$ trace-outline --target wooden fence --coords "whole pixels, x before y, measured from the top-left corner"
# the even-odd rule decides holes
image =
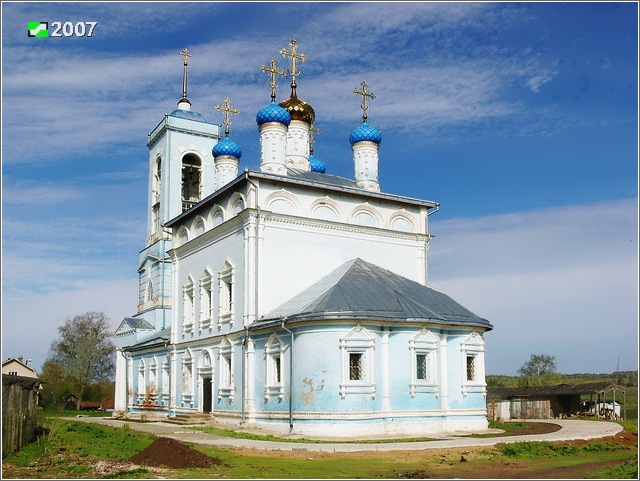
[[[500,421],[512,419],[548,419],[552,418],[551,406],[550,400],[535,400],[523,398],[514,398],[514,399],[502,401],[495,401],[487,403],[488,418],[491,420]]]
[[[2,457],[19,450],[24,445],[34,440],[37,423],[36,411],[38,391],[42,383],[39,379],[20,376],[13,376],[2,374]]]

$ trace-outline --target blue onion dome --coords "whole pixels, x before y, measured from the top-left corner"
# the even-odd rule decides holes
[[[288,111],[278,105],[276,102],[272,101],[268,106],[264,108],[259,111],[256,117],[256,121],[258,125],[270,122],[275,122],[283,124],[288,126],[291,121],[291,116]]]
[[[234,158],[240,159],[242,152],[240,146],[233,141],[228,137],[225,137],[222,141],[219,142],[213,147],[212,152],[214,157],[227,156],[236,157]]]
[[[293,95],[279,104],[283,108],[289,112],[292,120],[298,120],[303,121],[309,124],[313,123],[315,119],[315,112],[311,105],[303,100],[299,99],[294,93]]]
[[[324,163],[324,162],[317,158],[312,154],[311,154],[309,158],[310,167],[312,172],[325,173],[326,171],[326,167]]]
[[[370,126],[367,122],[363,122],[363,124],[352,132],[349,140],[352,145],[355,143],[362,141],[370,141],[379,144],[381,141],[381,135],[379,131],[373,127]]]

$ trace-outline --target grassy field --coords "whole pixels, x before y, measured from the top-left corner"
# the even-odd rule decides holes
[[[367,452],[348,454],[331,454],[309,451],[297,452],[283,451],[225,450],[201,446],[192,447],[219,461],[209,468],[187,469],[167,469],[132,465],[125,460],[151,445],[156,437],[134,431],[128,424],[120,429],[58,418],[45,419],[48,433],[35,442],[3,459],[3,479],[53,478],[62,479],[133,478],[160,478],[181,479],[224,478],[241,479],[264,478],[289,479],[368,478],[422,478],[426,477],[473,478],[528,477],[526,473],[548,473],[548,478],[610,478],[637,479],[637,443],[620,444],[605,440],[571,443],[530,442],[498,445],[494,447],[441,449],[419,451]]]

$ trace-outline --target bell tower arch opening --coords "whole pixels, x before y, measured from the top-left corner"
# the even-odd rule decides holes
[[[182,158],[182,184],[181,189],[182,211],[184,212],[201,200],[201,177],[202,161],[197,155],[189,153]]]

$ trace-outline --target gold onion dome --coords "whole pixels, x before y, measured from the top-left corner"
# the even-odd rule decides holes
[[[309,124],[313,123],[315,119],[315,112],[311,105],[303,100],[299,99],[295,94],[278,104],[278,105],[288,111],[292,120],[298,120],[303,121]]]

